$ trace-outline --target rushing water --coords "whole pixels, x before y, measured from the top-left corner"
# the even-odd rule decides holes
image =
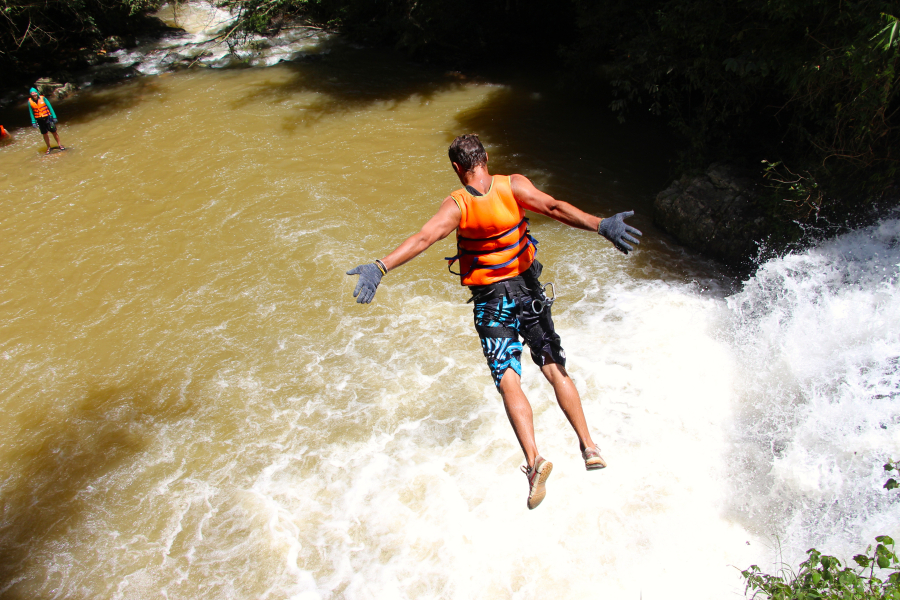
[[[601,110],[534,80],[476,80],[406,64],[395,57],[326,42],[317,59],[265,69],[183,72],[87,92],[56,105],[66,152],[42,157],[43,143],[19,107],[0,115],[16,139],[0,148],[0,410],[0,502],[0,598],[614,598],[740,598],[740,568],[797,561],[810,545],[846,558],[881,533],[897,534],[900,504],[882,488],[884,459],[900,455],[898,358],[900,354],[900,221],[893,220],[768,264],[743,285],[660,234],[648,220],[650,198],[666,183],[669,146],[651,130],[621,128]],[[523,384],[534,406],[539,448],[556,466],[541,508],[528,512],[522,457],[480,353],[464,291],[444,269],[450,238],[385,279],[372,306],[355,305],[347,269],[387,253],[428,218],[457,183],[445,154],[455,134],[480,132],[496,172],[524,172],[545,190],[599,215],[634,208],[645,239],[637,253],[625,258],[596,236],[538,216],[531,220],[547,275],[559,287],[555,315],[589,422],[610,468],[586,473],[574,437],[537,368],[526,363]]]

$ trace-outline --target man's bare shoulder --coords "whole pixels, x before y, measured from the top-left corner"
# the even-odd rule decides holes
[[[451,195],[446,196],[441,202],[441,209],[447,208],[452,206],[458,209],[458,203],[456,199]]]
[[[458,223],[462,213],[459,205],[452,195],[446,197],[441,203],[439,210],[435,216],[436,218],[453,219]]]
[[[514,196],[518,202],[527,208],[531,209],[536,201],[543,195],[528,178],[520,174],[510,175],[510,186]]]

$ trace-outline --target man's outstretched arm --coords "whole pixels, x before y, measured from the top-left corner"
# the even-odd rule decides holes
[[[422,228],[419,232],[409,237],[382,260],[362,265],[350,270],[347,274],[360,276],[353,294],[357,299],[357,303],[371,303],[381,279],[388,271],[408,262],[423,252],[437,241],[443,239],[459,226],[461,212],[453,199],[448,197],[443,202],[439,210]]]
[[[511,175],[511,187],[515,198],[525,209],[547,216],[572,227],[596,232],[605,237],[619,250],[626,254],[634,249],[629,243],[636,245],[640,243],[634,236],[642,236],[639,230],[624,223],[624,219],[633,215],[632,211],[604,219],[586,213],[566,202],[558,200],[536,188],[529,179],[521,175]]]
[[[461,213],[456,203],[451,197],[447,197],[443,202],[438,212],[424,225],[420,231],[408,238],[381,261],[389,271],[408,262],[423,252],[436,242],[446,237],[460,225]]]

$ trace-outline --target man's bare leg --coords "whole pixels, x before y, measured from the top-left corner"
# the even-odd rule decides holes
[[[532,409],[522,389],[519,375],[513,369],[508,369],[502,377],[499,388],[507,414],[515,434],[526,457],[527,468],[522,468],[528,479],[529,489],[527,504],[528,509],[534,509],[542,502],[546,494],[545,484],[552,470],[552,463],[539,457],[535,441]]]
[[[541,368],[542,372],[553,387],[558,403],[579,439],[580,448],[582,452],[587,448],[596,447],[590,436],[583,411],[579,393],[564,367],[556,363],[550,362]]]
[[[538,454],[536,447],[533,420],[533,412],[529,402],[521,388],[520,376],[513,370],[509,368],[502,377],[499,389],[506,412],[518,441],[526,457],[527,464],[529,468],[533,467]]]
[[[45,143],[46,144],[48,153],[50,152],[51,146],[50,140],[49,133],[44,133],[43,136]]]

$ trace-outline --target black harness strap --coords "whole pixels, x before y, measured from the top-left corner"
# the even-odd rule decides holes
[[[487,338],[497,338],[516,339],[517,337],[516,332],[512,329],[504,327],[497,327],[481,326],[476,323],[475,328],[480,337]]]

